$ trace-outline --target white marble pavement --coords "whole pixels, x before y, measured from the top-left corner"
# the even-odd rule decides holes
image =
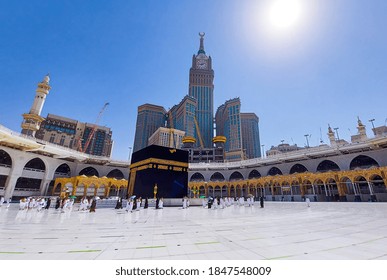
[[[254,207],[233,206],[223,209],[212,210],[195,207],[184,209],[173,207],[156,210],[152,208],[128,213],[123,210],[99,209],[94,213],[76,211],[77,205],[72,212],[62,212],[53,208],[39,212],[35,210],[19,211],[18,205],[13,204],[8,209],[4,206],[0,208],[0,259],[17,260],[73,260],[84,259],[91,260],[160,259],[197,260],[218,259],[222,260],[245,259],[255,260],[268,259],[302,260],[306,259],[319,260],[381,260],[387,260],[387,203],[312,203],[309,209],[305,203],[293,202],[265,202],[265,208],[261,209],[258,202]]]

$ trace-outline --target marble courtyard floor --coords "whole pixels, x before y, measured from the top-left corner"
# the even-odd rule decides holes
[[[380,259],[387,260],[387,203],[312,203],[309,209],[305,203],[293,202],[267,202],[262,210],[257,203],[254,207],[231,206],[225,209],[212,210],[199,207],[192,207],[185,209],[174,207],[157,210],[151,208],[131,213],[122,210],[106,209],[97,209],[95,213],[74,211],[62,213],[52,208],[41,212],[35,210],[19,211],[17,204],[13,204],[7,209],[4,204],[0,209],[0,259],[17,260],[82,260],[110,260],[143,259],[203,260],[212,259],[228,260],[239,259],[257,260],[266,259],[304,260],[357,260]]]

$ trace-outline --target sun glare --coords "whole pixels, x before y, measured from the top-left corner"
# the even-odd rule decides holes
[[[281,30],[286,30],[296,25],[300,19],[302,11],[300,0],[274,0],[270,7],[269,14],[269,20],[271,25],[275,28]]]

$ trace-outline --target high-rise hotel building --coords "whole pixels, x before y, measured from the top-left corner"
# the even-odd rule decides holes
[[[214,135],[213,131],[214,125],[213,121],[214,111],[214,98],[213,94],[214,88],[214,72],[212,68],[212,61],[211,56],[207,56],[204,49],[204,33],[199,33],[200,37],[200,45],[198,53],[192,57],[192,66],[189,73],[189,96],[191,96],[197,100],[196,114],[196,118],[202,139],[204,144],[204,148],[214,147],[212,142]],[[198,140],[198,135],[196,134],[193,136]]]
[[[218,107],[215,117],[216,125],[216,134],[221,135],[226,137],[225,150],[225,159],[231,161],[242,160],[243,158],[242,136],[241,125],[240,110],[241,104],[239,98],[235,98],[225,102],[225,103]]]
[[[244,153],[245,158],[249,159],[261,157],[260,140],[259,131],[259,119],[255,113],[241,113],[240,116],[241,120],[242,136],[242,145]]]
[[[133,152],[135,152],[148,146],[148,140],[157,129],[165,126],[167,113],[165,109],[161,106],[150,104],[145,104],[138,107],[137,119]]]

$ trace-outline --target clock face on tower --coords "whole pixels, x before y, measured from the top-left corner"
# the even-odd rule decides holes
[[[196,65],[197,69],[206,69],[207,67],[207,61],[202,59],[200,59],[196,61]]]

